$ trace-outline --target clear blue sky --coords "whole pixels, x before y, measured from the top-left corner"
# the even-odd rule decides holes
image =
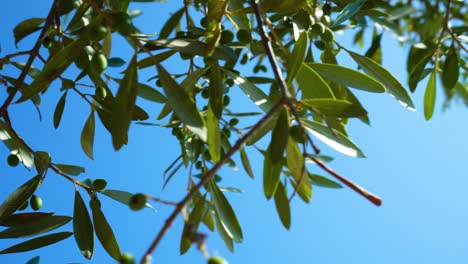
[[[464,138],[468,129],[466,108],[455,104],[446,112],[441,111],[443,92],[438,90],[437,107],[433,120],[425,123],[422,111],[423,84],[412,97],[418,109],[416,113],[408,111],[387,94],[357,94],[370,114],[372,125],[368,126],[353,120],[348,128],[350,136],[366,154],[366,159],[354,159],[344,156],[321,144],[322,151],[337,158],[330,164],[336,170],[382,197],[383,205],[377,208],[348,189],[334,190],[315,188],[312,203],[306,205],[297,199],[292,202],[292,228],[287,232],[281,225],[272,201],[267,201],[263,196],[261,174],[262,162],[254,150],[250,151],[256,180],[249,179],[242,170],[223,169],[223,185],[244,189],[244,194],[227,194],[244,229],[244,243],[236,245],[234,254],[229,253],[217,235],[209,233],[206,247],[211,254],[218,253],[234,263],[466,263],[468,256],[468,209],[466,165],[468,144]],[[130,132],[130,144],[117,153],[113,151],[109,135],[98,121],[94,161],[88,160],[81,150],[79,139],[81,130],[89,112],[89,107],[74,94],[69,95],[62,123],[58,130],[53,129],[52,118],[54,108],[59,98],[58,85],[54,84],[43,98],[41,109],[43,121],[39,122],[33,106],[28,103],[11,106],[10,114],[15,128],[34,149],[50,151],[54,162],[86,166],[87,174],[79,178],[106,178],[110,188],[147,193],[170,200],[175,200],[182,195],[186,182],[186,175],[178,173],[166,189],[162,190],[162,172],[180,152],[175,140],[162,128],[133,125]],[[172,208],[156,204],[157,213],[150,210],[134,212],[124,206],[102,197],[102,208],[113,228],[122,250],[133,253],[139,258],[152,240]],[[42,263],[113,263],[98,243],[92,261],[88,261],[81,256],[73,238],[39,250],[11,255],[0,255],[0,263],[23,263],[40,254]],[[51,1],[4,1],[0,31],[1,57],[15,51],[12,29],[18,22],[31,17],[45,17]],[[45,182],[37,192],[44,200],[43,210],[63,215],[72,215],[73,201],[73,185],[59,176],[49,172]],[[181,258],[178,252],[182,222],[180,217],[153,256],[154,263],[205,263],[203,256],[193,248]],[[144,11],[144,15],[136,20],[137,25],[149,33],[158,31],[170,12],[175,10],[181,1],[131,6]],[[405,56],[401,47],[387,34],[383,39],[384,53],[383,62],[397,78],[406,83]],[[34,174],[21,168],[11,169],[5,162],[0,162],[0,201],[5,197]],[[161,107],[139,100],[154,121]],[[253,105],[240,92],[235,92],[233,106]],[[121,54],[127,50],[123,41],[117,41],[112,55]],[[21,240],[0,240],[0,249],[10,246]],[[27,50],[33,38],[29,38],[20,44],[18,50]],[[0,148],[1,156],[6,159],[8,152],[4,146]],[[10,68],[0,73],[13,75],[18,73]],[[6,98],[6,91],[0,91],[0,102]],[[59,230],[72,231],[71,223]],[[173,70],[178,65],[166,65]],[[344,55],[340,60],[349,61]],[[346,35],[338,38],[346,40]]]

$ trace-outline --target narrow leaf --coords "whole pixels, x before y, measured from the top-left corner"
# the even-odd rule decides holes
[[[334,64],[318,63],[306,63],[310,67],[323,77],[329,80],[336,82],[340,84],[361,90],[372,92],[380,93],[385,92],[385,87],[379,82],[373,78],[367,75],[355,70],[338,65]]]
[[[120,249],[113,232],[107,220],[101,210],[99,201],[93,199],[90,204],[92,212],[93,221],[96,235],[101,244],[108,254],[113,258],[119,262],[121,254]]]
[[[139,83],[138,84],[138,90],[137,95],[140,97],[153,102],[160,103],[165,103],[167,100],[165,96],[161,93],[155,89],[145,84]]]
[[[282,223],[285,228],[288,229],[290,228],[291,221],[290,208],[289,201],[287,196],[286,189],[283,185],[284,184],[279,184],[278,188],[276,190],[274,198],[276,209]]]
[[[459,61],[456,50],[453,42],[452,44],[447,55],[446,56],[445,62],[443,67],[443,71],[441,75],[442,84],[446,90],[452,90],[455,86],[458,80],[459,76]]]
[[[53,215],[53,213],[35,212],[33,213],[25,213],[13,214],[8,217],[0,222],[1,227],[2,226],[11,227],[18,227],[31,225],[33,223],[40,221]]]
[[[48,152],[42,151],[36,151],[34,155],[34,161],[36,169],[38,174],[42,175],[48,168],[50,164],[51,160],[50,154]]]
[[[11,194],[8,197],[0,206],[0,222],[3,222],[5,220],[19,208],[29,199],[40,184],[42,180],[42,175],[37,175],[22,185]]]
[[[304,59],[308,44],[307,42],[308,36],[307,31],[302,31],[302,32],[299,37],[299,38],[295,43],[293,51],[291,55],[288,59],[287,76],[286,82],[290,85],[296,74],[304,61]]]
[[[148,42],[145,46],[146,46],[150,49],[168,48],[185,54],[194,56],[197,55],[201,56],[205,56],[205,52],[208,47],[209,46],[205,43],[193,40],[183,39],[161,39]],[[227,61],[231,60],[235,58],[235,54],[231,49],[224,47],[216,47],[213,52],[210,58]]]
[[[209,94],[209,104],[216,118],[221,118],[223,107],[223,88],[220,67],[217,61],[211,63],[210,71]]]
[[[68,216],[50,216],[39,221],[31,223],[28,225],[24,225],[17,227],[12,227],[7,229],[0,232],[0,239],[9,238],[22,238],[36,235],[51,231],[62,226],[66,224],[72,220],[72,218]]]
[[[436,95],[436,70],[434,69],[431,74],[427,83],[427,84],[424,96],[424,115],[426,120],[430,120],[433,114],[434,110]]]
[[[80,174],[85,173],[85,168],[80,166],[64,164],[55,164],[56,167],[61,171],[69,175],[76,176],[77,176]]]
[[[13,30],[15,41],[15,45],[16,45],[24,38],[38,30],[41,29],[40,25],[46,20],[43,18],[30,18],[19,23]]]
[[[207,142],[207,129],[205,123],[192,98],[189,97],[184,90],[169,74],[161,65],[157,65],[158,73],[166,95],[169,103],[171,107],[177,115],[191,131],[199,137],[202,141]]]
[[[25,144],[23,140],[19,138],[15,131],[13,131],[10,127],[0,120],[0,138],[6,146],[11,152],[11,153],[15,154],[19,156],[22,163],[28,168],[34,167],[34,162],[32,153],[31,153],[29,148]]]
[[[344,100],[330,99],[305,99],[300,101],[308,108],[315,112],[319,112],[325,116],[334,117],[358,117],[367,115],[367,111],[359,105],[352,104],[352,103]]]
[[[244,169],[249,176],[250,176],[253,180],[254,176],[249,160],[246,152],[244,148],[241,148],[240,151],[241,161],[244,168]]]
[[[388,93],[393,96],[405,107],[410,110],[414,111],[415,109],[412,101],[407,92],[399,81],[387,70],[380,65],[375,62],[371,59],[353,52],[347,51],[350,55],[366,73],[384,85]]]
[[[73,229],[75,240],[83,256],[87,259],[91,259],[93,254],[94,248],[94,231],[90,216],[87,209],[85,204],[79,192],[76,189],[75,194],[74,206],[73,221]]]
[[[263,180],[263,186],[265,197],[269,200],[275,193],[280,181],[281,170],[283,166],[282,162],[273,163],[271,157],[271,150],[270,152],[271,144],[264,154]]]
[[[56,243],[69,237],[74,233],[71,232],[59,232],[61,233],[56,233],[35,238],[15,245],[8,248],[0,251],[0,254],[5,254],[16,253],[34,250],[35,249],[43,247]]]
[[[54,113],[53,119],[54,127],[57,128],[58,128],[59,125],[61,120],[65,105],[66,101],[67,92],[65,92],[61,97],[56,106]]]
[[[219,127],[219,121],[214,112],[210,104],[207,111],[207,118],[206,116],[207,121],[208,139],[208,149],[213,162],[216,163],[220,160],[221,156],[221,135]]]
[[[81,138],[80,143],[81,141],[81,146],[85,154],[91,159],[93,159],[93,148],[94,144],[95,126],[95,122],[94,111],[92,110],[84,126],[81,134]]]
[[[344,8],[338,15],[332,25],[332,27],[334,27],[340,25],[340,24],[354,16],[360,10],[362,6],[366,1],[367,0],[358,0],[358,1],[351,3],[347,4]]]
[[[166,39],[170,34],[178,25],[185,11],[185,8],[180,8],[178,11],[171,15],[162,28],[159,34],[159,38],[162,39]]]
[[[201,197],[195,204],[188,218],[188,221],[184,225],[181,240],[179,252],[183,254],[188,251],[188,250],[192,244],[192,241],[196,241],[196,237],[199,225],[202,218],[207,209],[205,206],[206,200],[205,202],[205,197]]]
[[[139,61],[137,65],[139,69],[143,69],[148,67],[153,66],[167,59],[177,52],[173,50],[168,50],[170,51],[166,51],[143,59]]]
[[[107,190],[98,191],[101,193],[106,196],[119,202],[128,206],[129,204],[129,202],[130,198],[135,194],[125,191],[117,190],[105,189]],[[145,206],[149,208],[155,209],[151,206],[151,205],[147,203]]]
[[[242,242],[243,238],[241,227],[233,210],[227,199],[213,180],[211,180],[208,184],[209,191],[213,200],[216,213],[229,236],[234,241],[238,243]]]
[[[313,185],[322,187],[331,188],[342,188],[344,187],[340,184],[332,180],[320,175],[312,174],[309,173],[309,177]]]
[[[286,149],[286,163],[289,170],[294,179],[295,187],[297,190],[297,192],[303,201],[307,203],[309,202],[312,196],[312,190],[310,181],[307,175],[307,170],[305,166],[305,160],[303,155],[294,140],[290,136]]]
[[[309,66],[307,64],[303,63],[298,72],[296,76],[296,79],[302,92],[302,99],[326,98],[334,98],[333,93],[330,87],[316,71]]]
[[[317,122],[309,120],[301,119],[302,124],[307,128],[307,130],[320,140],[331,147],[340,152],[346,155],[353,157],[365,157],[361,151],[352,141],[339,131],[329,128]]]
[[[27,262],[25,263],[27,264],[39,264],[40,258],[40,256],[37,256],[32,258]]]
[[[230,252],[233,252],[234,250],[233,240],[227,230],[225,225],[222,222],[218,213],[215,213],[216,226],[220,235],[221,238]]]

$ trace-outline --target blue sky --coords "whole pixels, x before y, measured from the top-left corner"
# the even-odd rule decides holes
[[[253,181],[241,170],[222,169],[223,185],[244,189],[244,194],[230,193],[226,195],[236,212],[244,230],[244,243],[236,245],[234,254],[229,253],[217,235],[209,233],[206,247],[211,254],[220,254],[233,263],[465,263],[468,258],[468,205],[465,194],[468,181],[465,171],[467,142],[463,140],[468,128],[466,107],[455,104],[448,110],[442,113],[443,93],[439,88],[435,114],[430,122],[425,122],[422,108],[424,81],[412,97],[419,111],[411,113],[387,94],[356,93],[370,114],[371,127],[352,120],[348,129],[350,137],[360,146],[367,158],[355,159],[344,156],[321,144],[322,153],[336,157],[330,165],[337,171],[377,194],[383,199],[382,207],[375,207],[349,189],[332,190],[315,187],[311,204],[305,204],[297,198],[292,203],[292,225],[289,231],[283,229],[275,210],[274,203],[264,198],[261,178],[262,160],[255,150],[248,150],[256,177]],[[109,135],[99,123],[96,128],[95,161],[88,160],[81,150],[79,139],[82,127],[89,114],[89,107],[74,94],[70,94],[60,129],[54,130],[52,120],[54,108],[60,96],[58,85],[54,84],[43,98],[41,109],[43,121],[39,122],[33,106],[28,103],[11,106],[10,114],[15,128],[34,149],[50,151],[54,162],[86,166],[87,174],[78,179],[93,178],[106,178],[109,188],[140,192],[175,201],[183,194],[187,176],[179,172],[163,192],[162,188],[162,172],[180,154],[176,141],[162,128],[132,125],[128,145],[118,152],[113,151]],[[157,211],[145,210],[137,212],[130,211],[127,207],[102,198],[103,210],[112,226],[123,252],[131,252],[139,258],[152,240],[172,208],[155,203]],[[26,253],[0,256],[1,263],[22,263],[40,254],[42,263],[113,263],[98,243],[92,262],[81,257],[73,237],[49,247]],[[46,16],[51,1],[27,1],[4,2],[4,12],[0,30],[1,57],[14,51],[12,28],[25,18]],[[45,182],[37,192],[44,200],[43,210],[72,216],[73,198],[73,185],[59,176],[49,172]],[[193,248],[181,258],[178,252],[182,222],[180,217],[153,255],[154,263],[205,263],[203,256]],[[172,2],[132,6],[145,12],[136,21],[137,25],[150,32],[157,32],[170,11],[175,11],[179,3]],[[406,83],[404,50],[387,33],[383,40],[383,63],[402,83]],[[6,162],[0,162],[0,175],[1,179],[0,200],[4,199],[18,186],[34,175],[22,168],[9,168]],[[256,108],[241,92],[234,90],[232,106]],[[139,100],[154,121],[161,107]],[[125,54],[124,42],[117,40],[112,54]],[[20,241],[12,240],[0,240],[0,248],[5,248]],[[19,50],[26,50],[34,38],[30,38],[19,44]],[[1,155],[6,159],[9,150],[0,146]],[[8,68],[0,73],[13,75],[18,72]],[[69,223],[60,231],[71,231],[73,227]],[[0,91],[0,102],[6,98],[6,92]],[[347,44],[347,35],[336,37]],[[340,60],[355,66],[343,55]],[[167,65],[172,71],[179,65]]]

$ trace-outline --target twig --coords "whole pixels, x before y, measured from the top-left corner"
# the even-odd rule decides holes
[[[358,193],[371,202],[376,206],[380,206],[382,202],[380,198],[377,196],[371,193],[362,187],[356,184],[349,180],[345,177],[339,174],[319,160],[314,157],[310,156],[308,157],[313,161],[320,167],[328,173],[333,176],[341,182]]]
[[[284,101],[280,101],[260,120],[256,124],[250,131],[237,141],[231,149],[223,156],[221,160],[216,163],[190,191],[177,205],[176,207],[170,215],[166,220],[164,224],[149,247],[146,251],[141,261],[141,264],[145,263],[144,261],[146,257],[151,255],[156,248],[179,214],[190,200],[217,172],[242,146],[262,125],[270,119],[279,108],[281,106],[284,104]]]
[[[0,108],[0,117],[4,116],[6,110],[13,100],[15,96],[19,89],[21,89],[25,81],[28,72],[31,67],[34,60],[38,55],[42,42],[42,40],[53,22],[56,14],[56,4],[57,0],[54,0],[51,7],[48,15],[45,21],[44,26],[34,46],[30,51],[30,55],[21,73],[16,82],[15,88],[9,95]]]
[[[165,200],[155,197],[154,197],[150,195],[146,195],[147,198],[155,202],[156,202],[167,205],[176,206],[179,204],[177,203]]]

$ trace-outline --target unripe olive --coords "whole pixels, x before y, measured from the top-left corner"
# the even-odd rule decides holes
[[[331,7],[330,3],[327,3],[323,5],[322,10],[324,14],[325,15],[329,16],[331,13]]]
[[[82,50],[83,51],[79,51],[79,53],[74,62],[77,67],[82,70],[85,70],[88,66],[90,62],[89,57],[86,51]]]
[[[234,84],[234,80],[230,78],[229,78],[225,80],[225,84],[229,87],[233,86]]]
[[[325,26],[320,22],[316,22],[312,27],[312,32],[318,35],[320,35],[324,33],[325,31]]]
[[[162,84],[159,78],[156,82],[156,86],[161,87],[162,87]]]
[[[43,47],[48,49],[49,48],[52,46],[52,41],[50,37],[49,36],[45,36],[42,41],[42,43]]]
[[[221,44],[225,44],[230,42],[232,41],[234,37],[234,33],[230,30],[225,30],[221,32],[221,36],[220,41]]]
[[[195,168],[197,169],[201,169],[202,167],[202,162],[201,161],[197,161],[195,164]]]
[[[100,100],[104,100],[105,99],[107,95],[107,91],[106,91],[105,87],[101,86],[97,86],[99,87],[96,87],[95,94],[96,98]]]
[[[223,258],[219,256],[214,256],[216,257],[212,257],[208,260],[207,264],[228,264],[228,262]]]
[[[94,189],[99,190],[104,190],[107,185],[107,181],[101,178],[100,178],[93,180],[93,185]]]
[[[245,44],[250,43],[252,40],[251,32],[247,30],[243,29],[242,29],[238,31],[236,35],[237,38],[240,43]]]
[[[206,28],[208,24],[207,18],[205,17],[203,17],[200,21],[200,25],[204,28]]]
[[[225,106],[229,105],[230,101],[230,97],[226,95],[223,97],[223,102],[224,106]]]
[[[123,253],[120,258],[119,263],[122,264],[135,264],[135,260],[133,255],[129,253]]]
[[[113,16],[112,18],[113,24],[113,28],[121,34],[126,35],[131,34],[133,31],[133,25],[131,17],[125,12],[121,12],[123,13],[118,13]]]
[[[240,119],[234,118],[233,118],[229,121],[229,125],[232,126],[234,126],[238,124],[239,120]]]
[[[207,89],[203,89],[201,93],[201,94],[203,98],[208,99],[209,97],[209,90]]]
[[[99,75],[102,74],[107,67],[107,59],[104,54],[100,53],[95,53],[91,60],[91,64],[90,64],[92,72]]]
[[[13,154],[10,154],[7,159],[7,163],[12,167],[16,167],[19,163],[20,161],[17,155]]]
[[[231,134],[231,132],[229,128],[226,127],[222,129],[223,134],[227,137],[225,138],[230,138]]]
[[[104,38],[106,35],[108,31],[109,30],[105,27],[101,25],[98,25],[91,28],[89,36],[90,40],[94,41],[98,41]]]
[[[30,203],[31,208],[36,211],[40,209],[42,207],[43,203],[41,197],[37,196],[38,195],[33,195],[30,199],[29,203]]]
[[[320,35],[320,37],[323,41],[328,42],[332,42],[334,39],[334,34],[332,30],[328,28],[326,28],[323,34]]]
[[[145,207],[147,199],[146,195],[142,194],[143,193],[139,193],[132,196],[129,201],[129,206],[132,210],[136,210],[134,211],[140,210]]]

